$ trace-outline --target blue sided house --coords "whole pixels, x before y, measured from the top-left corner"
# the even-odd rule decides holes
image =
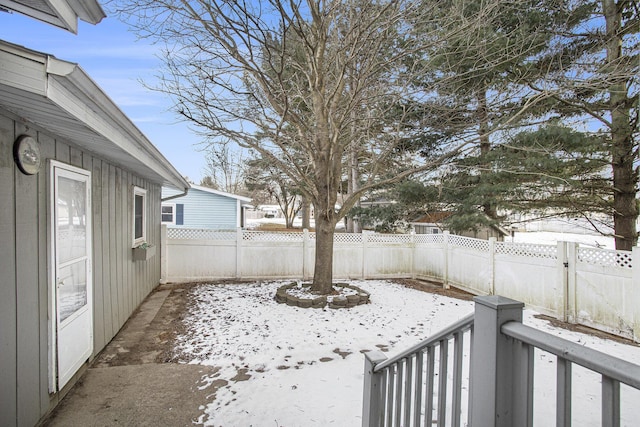
[[[162,223],[172,227],[201,228],[223,230],[230,230],[245,226],[245,210],[251,201],[249,198],[196,185],[192,185],[186,194],[172,188],[163,187]]]

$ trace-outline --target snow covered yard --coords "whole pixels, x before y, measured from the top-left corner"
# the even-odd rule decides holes
[[[177,338],[176,350],[180,362],[215,366],[220,368],[215,375],[202,377],[201,388],[210,387],[216,398],[210,403],[202,405],[203,413],[197,423],[212,426],[343,426],[361,426],[364,351],[379,349],[393,355],[420,341],[473,311],[472,302],[420,291],[387,281],[352,281],[355,285],[371,293],[371,304],[347,309],[303,309],[276,303],[273,298],[277,287],[286,282],[271,282],[196,286],[190,291],[192,304],[184,320],[185,332]],[[555,418],[555,356],[536,351],[535,402],[536,426],[552,425]],[[600,425],[599,377],[574,366],[574,425]],[[640,359],[640,348],[551,326],[548,322],[534,317],[536,313],[526,310],[525,323],[570,340],[637,363]],[[640,393],[622,386],[622,425],[634,425],[640,417]]]

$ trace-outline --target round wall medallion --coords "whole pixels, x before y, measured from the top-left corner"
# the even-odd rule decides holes
[[[41,164],[40,149],[38,144],[33,137],[26,135],[22,135],[14,142],[14,158],[19,168],[24,174],[31,175],[38,173]]]

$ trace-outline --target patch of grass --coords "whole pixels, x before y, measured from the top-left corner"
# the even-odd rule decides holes
[[[302,228],[296,227],[290,228],[286,228],[285,224],[271,223],[261,223],[252,230],[259,231],[284,232],[302,232]],[[316,231],[312,227],[309,231]]]

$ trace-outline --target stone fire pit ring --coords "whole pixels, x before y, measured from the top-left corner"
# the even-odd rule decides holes
[[[345,283],[337,283],[332,286],[337,291],[338,295],[315,295],[310,292],[310,284],[301,284],[294,282],[280,286],[276,291],[275,300],[279,303],[305,308],[323,308],[328,305],[332,309],[349,308],[370,303],[370,293],[356,286]]]

